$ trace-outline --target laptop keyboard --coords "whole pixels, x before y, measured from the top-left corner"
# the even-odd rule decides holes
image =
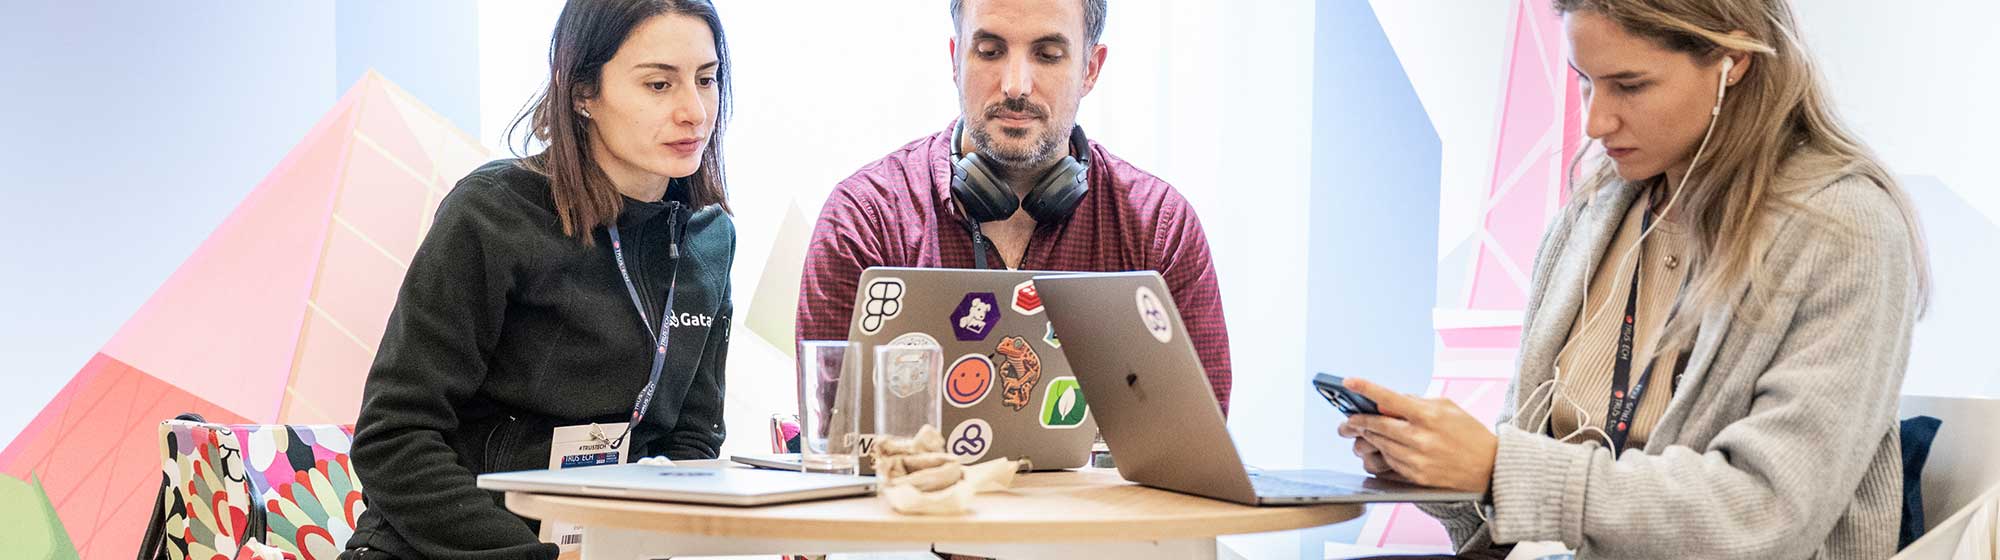
[[[1249,476],[1257,496],[1268,498],[1303,498],[1348,495],[1376,494],[1380,491],[1365,488],[1312,483],[1275,476],[1266,476],[1261,473],[1252,472]]]

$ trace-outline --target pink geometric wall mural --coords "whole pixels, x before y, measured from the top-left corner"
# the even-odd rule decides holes
[[[1482,204],[1480,223],[1472,235],[1440,265],[1440,299],[1433,316],[1439,338],[1434,373],[1426,395],[1448,397],[1489,424],[1497,418],[1514,366],[1529,281],[1542,233],[1567,199],[1564,168],[1581,144],[1581,101],[1574,73],[1568,70],[1561,19],[1546,0],[1517,0],[1511,16],[1492,173]],[[1374,507],[1356,544],[1390,549],[1435,550],[1450,544],[1440,524],[1410,505]]]
[[[61,391],[0,454],[0,476],[39,481],[77,553],[87,558],[133,557],[161,477],[156,425],[189,410],[219,423],[352,424],[358,412],[360,392],[404,272],[441,199],[455,181],[488,158],[484,147],[380,75],[370,72],[357,82]]]
[[[157,426],[162,419],[193,410],[216,422],[242,422],[241,416],[102,353],[96,354],[0,455],[0,476],[23,480],[38,479],[76,551],[85,558],[136,557],[139,536],[147,523],[162,475]]]

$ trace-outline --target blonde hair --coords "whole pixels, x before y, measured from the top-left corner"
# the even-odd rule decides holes
[[[1763,273],[1756,229],[1769,213],[1791,211],[1817,215],[1788,192],[1779,192],[1784,162],[1795,154],[1816,153],[1829,158],[1827,181],[1849,174],[1867,178],[1891,196],[1910,229],[1919,303],[1927,299],[1930,282],[1922,234],[1909,196],[1867,148],[1839,121],[1814,62],[1804,49],[1789,0],[1553,0],[1558,13],[1588,12],[1608,18],[1629,32],[1707,64],[1731,51],[1748,52],[1754,61],[1737,84],[1729,86],[1710,145],[1688,183],[1680,186],[1677,219],[1692,226],[1692,276],[1679,302],[1680,310],[1663,329],[1662,348],[1690,342],[1705,312],[1724,306],[1733,289]],[[1580,150],[1570,166],[1572,196],[1582,201],[1620,179],[1607,159],[1581,184],[1573,179],[1585,150]],[[1640,181],[1647,190],[1665,181],[1664,174]]]

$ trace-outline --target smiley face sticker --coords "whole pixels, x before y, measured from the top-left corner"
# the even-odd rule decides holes
[[[958,408],[967,408],[978,404],[987,396],[993,383],[994,373],[994,365],[989,357],[979,354],[967,354],[956,361],[947,372],[944,382],[944,396],[951,405]]]

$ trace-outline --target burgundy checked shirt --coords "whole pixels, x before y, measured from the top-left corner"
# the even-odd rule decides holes
[[[964,220],[951,196],[950,128],[910,143],[841,181],[826,201],[810,242],[804,266],[796,322],[798,340],[843,340],[847,337],[859,276],[868,267],[974,268],[973,245]],[[1090,141],[1089,191],[1067,221],[1037,225],[1020,270],[1107,272],[1150,270],[1160,272],[1183,314],[1183,320],[1218,402],[1227,413],[1232,377],[1228,340],[1214,268],[1202,228],[1194,209],[1168,183],[1109,154],[1101,145]],[[989,251],[988,262],[1004,262],[998,253]]]

